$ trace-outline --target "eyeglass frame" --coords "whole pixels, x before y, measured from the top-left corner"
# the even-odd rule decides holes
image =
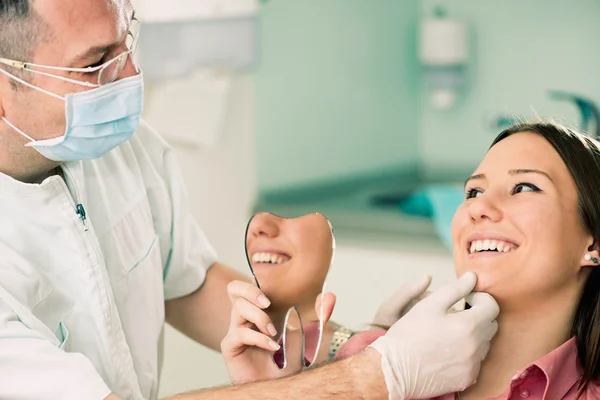
[[[103,86],[114,82],[118,77],[125,66],[127,58],[135,53],[141,29],[141,23],[136,17],[134,12],[130,21],[130,27],[133,22],[138,23],[138,29],[134,37],[130,29],[127,35],[132,37],[132,44],[130,48],[108,61],[96,67],[74,68],[50,66],[8,59],[0,56],[0,63],[18,69],[23,70],[58,79],[68,82],[94,88]],[[77,80],[37,70],[31,68],[37,68],[49,70],[71,72],[93,73],[99,71],[97,84]],[[102,71],[115,62],[122,63],[116,76],[109,82],[101,84],[100,80],[102,76]]]

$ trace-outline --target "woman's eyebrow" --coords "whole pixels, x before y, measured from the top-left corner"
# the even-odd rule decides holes
[[[474,180],[480,179],[484,179],[486,178],[485,174],[481,173],[482,174],[475,174],[471,176],[466,179],[464,185],[466,186],[469,181]]]
[[[519,169],[512,169],[507,172],[511,175],[515,175],[528,174],[532,173],[539,174],[545,177],[554,183],[553,179],[551,178],[549,174],[543,171],[537,169],[527,168],[523,168]],[[478,174],[475,174],[466,179],[465,184],[465,188],[469,181],[473,180],[482,179],[486,179],[486,175],[482,173]]]
[[[538,174],[544,176],[552,182],[554,183],[553,179],[551,178],[549,174],[543,171],[536,169],[531,169],[527,168],[525,169],[515,169],[509,170],[509,174],[514,175],[526,174],[533,173]]]

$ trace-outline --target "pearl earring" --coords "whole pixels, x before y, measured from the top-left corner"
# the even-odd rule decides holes
[[[588,261],[593,261],[593,263],[597,264],[599,262],[598,258],[590,256],[592,255],[588,253],[586,253],[584,257],[585,260]]]

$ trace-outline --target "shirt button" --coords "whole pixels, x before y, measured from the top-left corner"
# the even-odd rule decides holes
[[[525,398],[529,397],[530,394],[529,391],[525,390],[523,390],[520,392],[520,396],[521,398]]]

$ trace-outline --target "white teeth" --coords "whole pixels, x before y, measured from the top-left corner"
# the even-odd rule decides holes
[[[256,253],[252,255],[251,261],[254,263],[265,263],[278,264],[282,264],[286,261],[287,261],[286,257],[284,257],[278,254],[273,253],[269,253],[259,252],[261,253]]]
[[[505,253],[514,250],[513,245],[507,242],[502,241],[498,240],[487,239],[483,240],[476,240],[471,243],[470,248],[470,254],[477,252],[492,250],[492,251],[497,250],[497,252],[503,252]]]

